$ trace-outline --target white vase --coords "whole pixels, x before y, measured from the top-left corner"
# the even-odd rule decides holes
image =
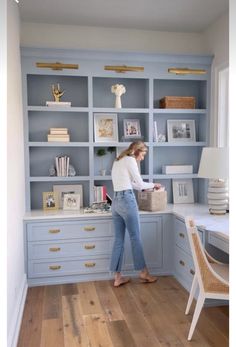
[[[100,175],[103,176],[107,175],[106,174],[106,169],[101,169],[100,171]]]
[[[121,102],[121,96],[117,95],[116,97],[115,104],[115,108],[121,108],[122,107]]]

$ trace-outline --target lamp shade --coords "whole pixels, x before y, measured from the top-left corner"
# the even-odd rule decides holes
[[[229,166],[228,155],[228,148],[218,147],[220,148],[214,147],[206,147],[204,148],[203,148],[199,167],[198,176],[199,177],[203,178],[216,179],[227,179],[228,177]]]

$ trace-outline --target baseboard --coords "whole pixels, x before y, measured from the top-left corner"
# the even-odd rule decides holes
[[[15,347],[17,346],[18,338],[20,330],[23,313],[24,309],[27,291],[28,287],[26,277],[26,275],[24,275],[21,285],[19,289],[19,293],[16,301],[15,308],[15,309],[11,318],[11,324],[8,331],[9,331],[7,340],[8,340],[7,346],[10,347]]]

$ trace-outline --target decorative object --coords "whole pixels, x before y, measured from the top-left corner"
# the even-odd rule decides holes
[[[141,191],[138,192],[138,205],[140,210],[149,211],[153,211],[151,212],[158,211],[162,211],[166,209],[167,203],[167,192],[166,192],[164,187],[161,187],[159,190]]]
[[[56,176],[56,169],[54,165],[51,165],[49,169],[49,176],[51,177]]]
[[[104,169],[103,164],[103,156],[105,156],[107,154],[106,149],[102,148],[99,148],[96,152],[96,154],[99,158],[100,156],[101,161],[101,165],[100,174],[103,176],[107,175],[106,174],[106,169]]]
[[[58,197],[56,193],[54,192],[43,192],[43,209],[46,210],[57,210],[58,208]]]
[[[47,136],[48,142],[69,142],[70,140],[70,135],[68,133],[68,128],[50,128],[49,130],[49,134]]]
[[[192,142],[196,140],[195,125],[195,121],[193,120],[167,120],[168,141],[169,142]]]
[[[141,137],[140,122],[138,119],[124,119],[123,123],[124,127],[124,138],[139,138]]]
[[[165,165],[163,166],[162,167],[162,173],[165,174],[192,174],[193,172],[193,165]]]
[[[110,71],[114,71],[118,73],[123,73],[132,71],[133,72],[140,72],[144,71],[144,67],[136,66],[128,66],[124,65],[120,66],[114,66],[106,65],[105,67],[104,65],[104,70]]]
[[[56,70],[71,69],[78,69],[79,67],[79,65],[77,64],[66,64],[58,62],[54,63],[50,63],[36,62],[36,67],[41,68],[51,68],[52,70]]]
[[[195,97],[190,97],[172,96],[167,96],[163,98],[161,98],[159,104],[160,104],[160,108],[183,109],[194,109],[196,104],[196,100]]]
[[[158,134],[157,138],[157,142],[166,142],[166,135],[164,134],[160,134],[162,133]]]
[[[115,94],[116,98],[115,103],[115,108],[120,108],[122,107],[121,102],[121,95],[123,95],[126,91],[126,89],[124,85],[120,84],[116,84],[111,87],[111,92]]]
[[[117,118],[117,114],[107,114],[95,113],[94,116],[94,138],[95,142],[117,142],[118,140],[118,129]]]
[[[56,87],[53,83],[52,88],[52,94],[54,98],[54,101],[46,101],[46,106],[59,106],[66,107],[71,106],[71,102],[65,102],[60,100],[63,95],[64,95],[65,91],[62,91],[60,88],[60,84],[58,83]]]
[[[68,176],[71,177],[72,177],[76,176],[76,171],[73,165],[70,164],[68,170]]]
[[[172,182],[173,196],[173,200],[174,204],[181,203],[194,203],[193,184],[192,179],[173,179]]]
[[[203,69],[198,69],[182,68],[177,68],[173,67],[175,68],[168,68],[168,73],[173,73],[177,75],[183,75],[192,74],[199,75],[206,74],[207,72],[207,70]]]
[[[63,206],[63,210],[79,210],[80,208],[80,194],[66,194],[64,195]]]
[[[208,187],[208,198],[209,212],[212,214],[224,214],[227,212],[228,204],[228,192],[227,185],[225,181],[228,177],[229,170],[228,153],[228,148],[224,147],[205,147],[202,151],[198,174],[198,177],[210,179]]]
[[[68,194],[72,195],[73,194],[79,194],[80,198],[80,207],[83,207],[83,186],[81,185],[53,185],[53,190],[57,195],[58,196],[59,208],[63,208],[64,198],[65,195]]]

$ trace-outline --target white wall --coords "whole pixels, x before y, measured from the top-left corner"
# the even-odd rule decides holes
[[[207,49],[205,42],[201,33],[183,33],[137,30],[93,27],[60,25],[33,23],[22,23],[21,40],[21,46],[26,47],[32,47],[84,49],[101,50],[129,51],[163,53],[197,54],[206,53]]]
[[[7,168],[8,172],[7,183],[7,274],[7,301],[8,347],[15,346],[17,336],[23,307],[26,290],[26,278],[24,268],[23,233],[23,217],[25,209],[24,165],[23,127],[21,81],[21,73],[19,43],[19,19],[18,6],[14,0],[8,0],[7,3]]]

